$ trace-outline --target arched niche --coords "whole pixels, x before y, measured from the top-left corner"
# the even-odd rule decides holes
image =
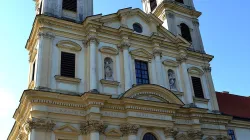
[[[126,92],[125,93],[122,97],[127,98],[137,99],[144,100],[159,102],[162,102],[175,104],[184,105],[184,104],[174,93],[167,89],[158,85],[146,84],[142,85],[139,85],[132,88]]]

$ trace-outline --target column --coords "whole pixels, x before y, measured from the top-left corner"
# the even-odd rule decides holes
[[[165,129],[164,132],[166,139],[167,140],[174,140],[174,139],[178,132],[177,131],[177,130],[169,127]]]
[[[33,120],[29,120],[27,123],[27,128],[26,126],[27,130],[25,131],[29,132],[28,139],[29,140],[46,140],[51,137],[52,132],[54,127],[56,124],[51,121],[44,120],[40,119],[37,119]]]
[[[217,99],[215,90],[212,78],[211,71],[211,67],[207,66],[203,66],[203,70],[204,70],[205,77],[207,80],[208,88],[211,99],[210,100],[212,105],[212,109],[215,110],[219,110]]]
[[[123,124],[120,126],[120,130],[123,134],[123,136],[127,136],[128,138],[128,140],[136,140],[137,136],[136,136],[140,127],[141,126],[133,124],[125,123],[127,124]]]
[[[163,76],[162,71],[162,67],[161,56],[162,52],[160,50],[156,49],[154,51],[153,49],[153,53],[155,60],[156,69],[157,83],[159,85],[164,86],[163,83],[163,79],[162,74]]]
[[[96,37],[94,36],[89,36],[88,40],[89,44],[90,60],[90,71],[89,69],[90,75],[90,92],[97,93],[98,93],[97,86],[97,72],[96,65],[97,61],[96,63],[97,57],[97,50],[96,52],[98,42]]]
[[[122,42],[120,46],[120,47],[123,51],[124,68],[124,73],[125,87],[125,91],[129,90],[132,86],[131,79],[131,75],[130,75],[131,73],[129,65],[129,51],[130,43],[126,42]]]
[[[81,124],[80,129],[82,134],[87,135],[85,134],[89,134],[90,140],[99,140],[100,138],[100,133],[104,133],[104,132],[106,128],[106,127],[103,123],[102,121],[96,120],[90,120],[88,121],[87,121]]]
[[[180,67],[181,75],[183,80],[181,81],[183,81],[182,85],[184,86],[184,96],[186,103],[186,104],[190,104],[193,103],[193,94],[190,81],[189,79],[189,75],[188,75],[186,62],[187,58],[186,54],[181,54],[179,58],[178,59],[179,63],[180,61]]]
[[[52,42],[54,38],[54,37],[52,33],[43,33],[41,32],[37,35],[39,35],[39,44],[37,47],[38,52],[37,53],[37,59],[36,63],[37,63],[36,79],[35,84],[35,88],[42,89],[48,89],[50,86],[50,80],[51,62],[51,58]]]

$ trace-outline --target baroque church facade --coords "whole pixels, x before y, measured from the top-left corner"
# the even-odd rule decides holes
[[[15,123],[8,138],[10,140],[131,140],[228,140],[227,127],[231,120],[231,116],[222,115],[219,110],[212,78],[210,62],[214,57],[205,52],[200,32],[198,19],[201,13],[194,8],[193,0],[142,0],[143,10],[130,8],[120,9],[115,13],[107,15],[93,15],[93,0],[36,0],[36,16],[30,36],[25,47],[29,52],[30,73],[28,89],[24,91],[20,100],[20,104],[14,115]]]

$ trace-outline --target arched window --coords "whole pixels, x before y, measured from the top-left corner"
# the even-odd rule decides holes
[[[150,6],[152,12],[157,6],[157,1],[155,0],[150,0]]]
[[[138,33],[142,33],[143,31],[142,26],[138,23],[134,23],[133,26],[134,31],[136,31]]]
[[[182,0],[174,0],[177,2],[184,4],[184,1]]]
[[[157,139],[154,135],[150,133],[146,133],[143,138],[143,140],[157,140]]]
[[[180,25],[182,37],[186,39],[187,41],[192,42],[192,40],[189,27],[185,24],[183,23],[180,24]]]
[[[111,58],[107,57],[104,59],[104,72],[105,80],[113,80],[113,60]]]
[[[170,69],[169,71],[168,69],[168,74],[169,84],[170,90],[177,90],[176,85],[176,77],[174,71]]]

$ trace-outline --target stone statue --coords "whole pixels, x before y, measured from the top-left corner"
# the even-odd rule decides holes
[[[169,82],[170,90],[177,90],[176,85],[176,79],[175,74],[173,70],[168,70],[168,76]]]
[[[104,63],[104,70],[105,80],[112,80],[113,82],[113,62],[111,58],[105,58]]]

